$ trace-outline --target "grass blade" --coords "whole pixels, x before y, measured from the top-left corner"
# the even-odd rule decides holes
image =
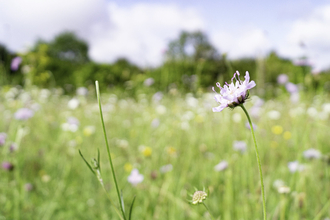
[[[134,204],[136,197],[135,195],[134,197],[131,204],[129,212],[129,216],[128,220],[131,220],[131,217],[133,209]]]
[[[82,154],[80,150],[78,150],[80,155],[86,164],[94,175],[95,175],[95,172],[88,162],[86,160]]]

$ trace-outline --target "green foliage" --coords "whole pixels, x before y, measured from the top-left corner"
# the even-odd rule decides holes
[[[236,69],[243,75],[247,70],[258,85],[258,94],[266,98],[274,97],[277,93],[274,89],[277,84],[278,75],[284,73],[289,76],[289,81],[296,84],[301,84],[305,90],[316,92],[324,89],[330,91],[330,83],[327,71],[317,75],[311,75],[311,66],[297,66],[291,60],[280,57],[273,51],[263,58],[243,58],[229,61],[225,53],[221,55],[209,41],[207,36],[202,31],[190,32],[182,31],[178,37],[169,43],[164,63],[158,67],[143,69],[122,58],[111,64],[103,63],[95,63],[88,58],[88,44],[71,32],[65,32],[58,35],[50,42],[39,40],[30,52],[21,55],[23,59],[22,68],[16,72],[10,71],[10,63],[13,56],[4,46],[0,46],[0,71],[2,84],[23,85],[27,86],[36,85],[43,87],[65,87],[67,92],[73,92],[75,88],[82,86],[91,86],[95,80],[99,80],[102,90],[115,87],[127,94],[135,95],[146,90],[161,91],[168,91],[174,88],[184,92],[210,91],[210,87],[215,85],[216,81],[229,81]],[[151,76],[156,81],[151,88],[144,88],[143,81]]]
[[[189,195],[196,187],[200,189],[204,187],[209,191],[205,202],[214,216],[223,219],[261,219],[262,213],[259,178],[250,130],[245,127],[244,113],[239,109],[231,110],[227,109],[220,113],[213,113],[210,107],[218,105],[207,93],[196,97],[181,94],[173,95],[165,95],[158,105],[151,101],[152,94],[146,93],[144,98],[136,101],[128,97],[118,98],[112,93],[103,93],[105,123],[118,182],[124,191],[123,199],[127,205],[127,213],[132,200],[132,196],[136,194],[132,219],[189,219],[194,220],[207,219],[204,206],[193,206],[188,203]],[[119,220],[117,213],[107,198],[101,185],[80,157],[78,149],[82,151],[87,161],[96,156],[97,149],[100,148],[100,163],[105,188],[111,198],[116,198],[116,190],[111,177],[112,173],[108,164],[101,124],[96,106],[95,95],[86,98],[80,97],[81,105],[76,109],[70,109],[66,106],[70,97],[53,94],[40,102],[41,92],[38,88],[28,91],[19,89],[16,99],[6,99],[4,90],[0,91],[1,117],[0,131],[8,134],[5,145],[0,147],[0,162],[9,161],[15,165],[14,170],[10,172],[0,168],[0,218],[33,220],[38,219],[105,219]],[[330,102],[329,98],[325,93],[314,97],[309,93],[303,93],[301,103],[293,104],[285,94],[264,104],[260,109],[261,117],[251,119],[257,125],[256,134],[264,175],[268,215],[270,219],[283,219],[298,220],[330,217],[329,202],[330,191],[329,140],[328,126],[330,114],[325,118],[309,115],[306,110],[311,107],[324,115],[322,104]],[[24,101],[27,93],[33,101],[41,103],[33,118],[26,121],[16,121],[8,112],[13,114],[17,109],[30,103]],[[126,181],[131,171],[125,168],[128,163],[144,175],[144,181],[135,187]],[[76,132],[62,131],[62,125],[70,115],[79,119],[80,125]],[[25,130],[19,149],[13,152],[9,151],[10,144],[16,140],[16,136],[19,126]],[[319,159],[309,160],[303,157],[303,152],[312,147],[320,151],[324,157]],[[305,165],[305,170],[301,172],[291,173],[287,167],[288,163],[296,160]],[[280,178],[292,191],[288,194],[280,194],[273,184]],[[243,153],[234,150],[232,146],[235,140],[245,141],[248,149]],[[225,159],[228,163],[227,169],[217,172],[213,167]],[[140,144],[152,148],[152,154],[146,158],[139,148]],[[271,120],[268,116],[268,112],[274,110],[278,111],[282,114],[278,120]],[[173,170],[166,173],[161,172],[160,168],[167,164],[172,164]],[[85,126],[95,126],[95,133],[89,134],[84,132]],[[283,132],[278,134],[271,131],[274,126],[282,126]],[[255,102],[253,97],[245,106],[249,111]],[[159,127],[152,127],[151,122],[157,118],[160,122]],[[34,188],[30,191],[25,189],[25,183],[31,183]],[[166,108],[166,112],[157,111],[160,105]],[[197,101],[195,107],[191,106],[190,98]],[[204,108],[206,102],[211,106]],[[252,98],[255,90],[251,90]],[[126,145],[120,144],[126,141]]]

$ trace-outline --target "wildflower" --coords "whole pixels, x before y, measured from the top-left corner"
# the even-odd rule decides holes
[[[7,171],[12,171],[14,169],[14,165],[11,163],[6,161],[2,163],[2,168]]]
[[[243,141],[234,141],[233,145],[233,149],[237,151],[241,151],[239,152],[243,153],[245,152],[247,148],[247,144]]]
[[[74,117],[68,117],[67,120],[67,122],[62,124],[62,130],[67,131],[76,132],[78,130],[79,126],[80,123],[78,119]]]
[[[307,109],[307,114],[312,118],[316,118],[319,114],[316,108],[312,107],[311,107]]]
[[[144,180],[144,176],[142,174],[141,175],[137,169],[133,169],[131,173],[128,177],[128,182],[132,184],[134,186],[135,186],[140,183]]]
[[[298,103],[300,99],[300,96],[298,92],[293,92],[295,93],[291,93],[290,98],[291,102],[294,103]]]
[[[273,187],[277,189],[283,186],[285,186],[285,184],[283,180],[279,179],[278,179],[274,181],[273,186]]]
[[[272,120],[277,120],[281,117],[281,113],[275,110],[271,110],[273,111],[269,111],[267,114],[268,117]]]
[[[204,199],[205,200],[207,197],[207,193],[203,191],[196,191],[192,196],[192,202],[191,200],[192,204],[196,205],[194,204],[202,203]]]
[[[172,164],[169,164],[165,165],[161,167],[160,168],[160,172],[162,173],[166,173],[172,171],[173,167]]]
[[[83,131],[83,134],[87,137],[88,137],[95,133],[95,126],[86,126]]]
[[[245,79],[246,80],[242,82],[239,77],[240,74],[237,70],[236,72],[231,80],[231,84],[225,83],[227,84],[223,86],[225,87],[221,87],[219,82],[217,83],[217,87],[220,88],[220,94],[216,94],[215,96],[215,100],[220,103],[220,106],[213,108],[213,112],[221,112],[224,108],[228,107],[233,108],[244,103],[247,98],[248,98],[249,94],[248,90],[256,86],[256,83],[252,80],[250,83],[250,77],[248,72],[246,72]],[[234,79],[236,79],[236,83],[234,85]],[[213,91],[215,91],[213,86]]]
[[[88,94],[88,89],[85,87],[79,87],[78,89],[77,87],[76,93],[77,95],[82,96],[87,96]]]
[[[3,146],[5,143],[7,136],[7,134],[2,132],[0,134],[0,146]]]
[[[144,147],[142,150],[142,154],[146,157],[150,157],[152,153],[152,148],[148,147]]]
[[[161,92],[156,92],[152,97],[152,101],[156,103],[157,103],[162,100],[163,96],[163,93]]]
[[[273,129],[271,129],[274,134],[278,135],[282,134],[283,130],[283,127],[279,125],[276,125],[271,128]]]
[[[287,140],[291,138],[292,134],[291,136],[291,132],[288,131],[284,132],[283,137],[283,138]]]
[[[18,150],[18,145],[15,143],[11,143],[9,147],[9,149],[11,153]]]
[[[33,117],[34,113],[31,109],[26,108],[22,108],[17,111],[16,112],[14,115],[15,119],[20,120],[26,120],[32,117]]]
[[[156,112],[161,115],[165,114],[167,110],[165,106],[161,105],[158,105],[156,108]]]
[[[278,85],[279,84],[283,85],[288,82],[288,76],[285,74],[280,74],[277,78]]]
[[[154,84],[155,80],[152,78],[147,78],[144,82],[144,86],[149,87]]]
[[[292,94],[293,93],[297,93],[298,91],[298,86],[290,82],[287,82],[285,86],[287,91]]]
[[[68,106],[70,109],[76,109],[79,105],[80,103],[78,99],[74,98],[73,97],[70,101],[69,99]]]
[[[220,172],[218,171],[222,171],[225,170],[228,166],[228,162],[224,160],[222,161],[214,167],[214,170]]]
[[[11,70],[13,71],[17,71],[19,68],[20,63],[21,65],[22,59],[22,58],[18,56],[14,58],[13,58],[11,62]]]
[[[282,186],[278,188],[278,192],[281,194],[286,194],[290,193],[290,187],[284,186]]]
[[[129,146],[129,142],[128,141],[123,139],[120,139],[116,141],[116,143],[118,146],[119,147],[125,149]]]
[[[288,165],[288,167],[291,173],[295,173],[297,171],[303,171],[305,168],[305,166],[301,164],[297,161],[292,161],[294,162],[289,162]]]
[[[307,159],[319,159],[321,156],[322,155],[321,152],[315,149],[311,148],[312,149],[309,149],[303,152],[303,156]]]
[[[131,172],[133,168],[132,164],[130,163],[125,163],[124,166],[124,170],[127,172]]]

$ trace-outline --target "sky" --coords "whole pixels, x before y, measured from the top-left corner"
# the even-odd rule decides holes
[[[305,55],[316,72],[326,68],[330,68],[330,0],[284,0],[272,1],[252,0],[248,1],[242,0],[223,1],[199,0],[95,0],[0,0],[0,43],[6,45],[11,51],[22,52],[27,51],[38,39],[51,40],[58,34],[64,31],[73,31],[80,37],[88,42],[90,48],[89,55],[96,62],[112,62],[121,57],[126,57],[132,62],[141,66],[158,66],[164,61],[164,55],[169,41],[176,39],[182,30],[191,31],[200,30],[207,34],[211,43],[217,48],[220,53],[226,53],[229,58],[235,59],[245,57],[261,57],[273,50],[283,57],[296,60]]]

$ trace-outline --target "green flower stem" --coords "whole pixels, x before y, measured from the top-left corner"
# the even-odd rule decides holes
[[[203,202],[202,203],[206,209],[209,213],[211,217],[212,220],[214,220],[214,218],[206,204]]]
[[[123,204],[122,205],[120,192],[119,190],[117,181],[114,168],[113,167],[112,159],[111,157],[110,150],[107,137],[104,121],[103,116],[101,104],[100,97],[99,86],[98,81],[95,81],[97,97],[99,106],[100,114],[103,130],[104,135],[106,144],[107,154],[108,152],[108,157],[112,173],[116,188],[118,198],[121,210],[124,220],[126,220]]]
[[[260,177],[261,182],[262,196],[263,202],[263,206],[264,220],[268,219],[267,218],[266,213],[266,207],[265,196],[264,189],[263,176],[262,172],[260,159],[258,149],[256,140],[252,123],[249,115],[243,104],[241,104],[240,107],[242,108],[246,115],[248,119],[250,125],[251,131],[253,138],[255,146],[255,150],[258,164]]]

